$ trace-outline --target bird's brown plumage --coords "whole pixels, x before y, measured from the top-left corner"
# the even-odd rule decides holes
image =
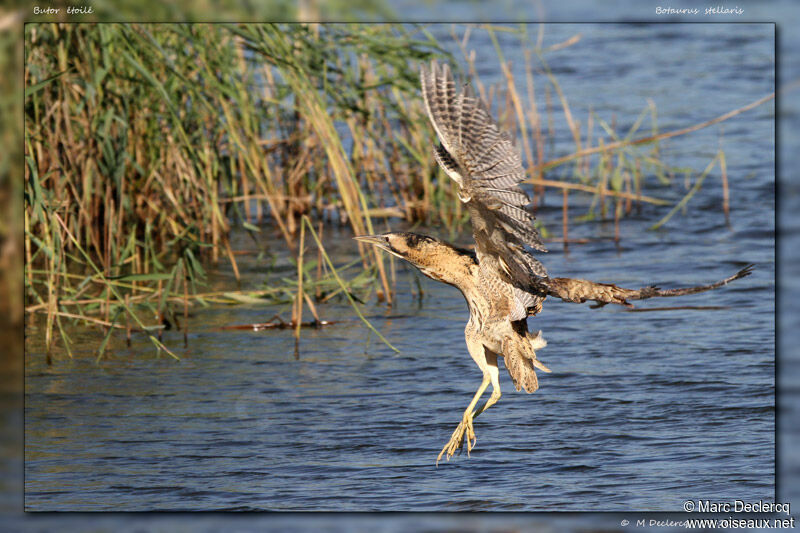
[[[484,379],[451,439],[440,454],[449,457],[462,446],[466,434],[469,451],[473,438],[472,419],[496,402],[500,396],[496,359],[501,356],[517,390],[536,391],[539,385],[535,369],[550,371],[537,359],[536,350],[546,346],[540,332],[534,335],[528,331],[526,318],[540,312],[547,295],[577,303],[593,301],[598,308],[610,303],[631,306],[630,301],[658,297],[679,296],[713,289],[750,274],[752,266],[746,267],[730,277],[709,285],[663,290],[651,285],[637,290],[579,279],[549,277],[545,268],[533,254],[546,251],[528,208],[529,198],[519,184],[527,178],[519,155],[507,133],[501,131],[482,103],[469,89],[458,92],[449,67],[435,62],[421,69],[421,85],[425,108],[440,142],[434,149],[435,159],[447,175],[457,183],[459,197],[470,213],[475,244],[474,253],[427,236],[400,232],[358,237],[410,262],[431,278],[458,287],[469,305],[470,318],[465,331],[466,343],[470,354],[483,373]],[[493,394],[483,406],[473,411],[478,400],[491,382]]]

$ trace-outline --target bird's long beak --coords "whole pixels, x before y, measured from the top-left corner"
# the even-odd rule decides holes
[[[362,236],[355,236],[354,238],[355,240],[363,242],[377,246],[383,249],[388,249],[388,243],[386,237],[382,235],[364,235]]]
[[[402,259],[407,259],[398,253],[393,247],[389,241],[389,237],[386,235],[365,235],[363,236],[357,236],[353,239],[363,242],[374,245],[374,246]]]

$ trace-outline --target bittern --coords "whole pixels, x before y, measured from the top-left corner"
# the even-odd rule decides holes
[[[539,313],[547,296],[578,303],[593,301],[597,308],[611,303],[631,307],[630,301],[659,297],[679,296],[714,289],[751,273],[752,265],[721,281],[707,285],[665,290],[652,286],[634,290],[580,279],[551,277],[533,253],[546,251],[527,206],[531,200],[519,184],[526,178],[520,156],[508,134],[500,130],[482,102],[472,94],[469,86],[458,93],[449,68],[434,61],[429,69],[421,68],[421,85],[425,108],[440,142],[434,149],[435,160],[458,187],[458,197],[466,206],[470,215],[475,243],[474,251],[459,248],[429,236],[403,232],[356,237],[409,262],[430,278],[455,286],[462,292],[468,304],[470,316],[464,332],[469,353],[482,372],[483,379],[451,437],[437,457],[437,464],[445,453],[447,460],[466,443],[468,455],[476,443],[473,420],[498,401],[501,396],[497,360],[501,356],[517,391],[534,392],[539,387],[536,370],[551,371],[537,359],[536,351],[547,345],[541,334],[528,332],[527,318]],[[491,383],[491,396],[476,410],[477,403]]]

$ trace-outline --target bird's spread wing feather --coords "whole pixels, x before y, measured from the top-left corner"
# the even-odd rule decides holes
[[[518,186],[525,178],[520,156],[506,133],[501,132],[481,101],[473,95],[469,87],[458,93],[449,67],[445,64],[439,65],[434,61],[429,69],[423,66],[421,73],[422,91],[427,112],[441,143],[435,150],[436,160],[450,178],[458,183],[460,199],[466,204],[470,213],[479,261],[490,259],[500,277],[515,287],[515,310],[511,320],[524,319],[525,313],[518,310],[532,306],[536,297],[529,294],[538,276],[547,276],[543,266],[530,254],[529,249],[546,251],[539,235],[533,224],[535,218],[526,209],[530,197]]]
[[[752,271],[754,265],[749,265],[732,276],[711,284],[675,289],[661,289],[655,286],[650,286],[639,289],[626,289],[613,284],[604,284],[581,279],[561,278],[548,278],[546,293],[568,302],[581,303],[588,301],[595,301],[595,307],[601,307],[609,303],[632,307],[628,300],[641,300],[656,297],[671,297],[688,295],[715,289],[725,285],[732,281],[748,276]]]

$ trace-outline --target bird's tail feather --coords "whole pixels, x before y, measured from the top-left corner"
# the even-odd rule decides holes
[[[538,368],[543,371],[550,372],[548,368],[536,358],[535,350],[547,346],[539,331],[535,336],[527,331],[524,337],[515,335],[506,339],[503,347],[503,351],[506,367],[517,391],[523,388],[530,394],[538,389],[538,380],[535,369]]]

